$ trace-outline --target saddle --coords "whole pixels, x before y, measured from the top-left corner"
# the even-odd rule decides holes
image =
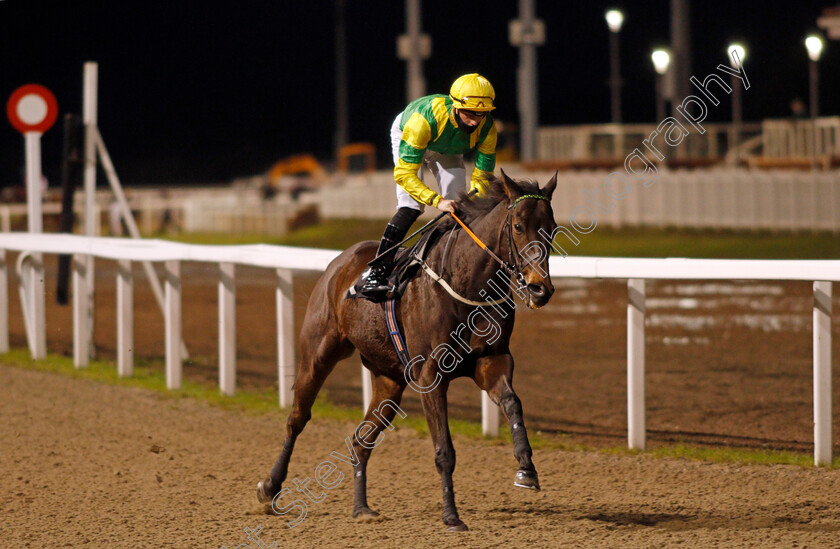
[[[392,299],[399,299],[403,294],[408,284],[419,272],[421,263],[427,256],[432,246],[439,238],[440,232],[433,229],[427,231],[410,248],[402,247],[397,251],[391,273],[387,278],[393,290],[385,295],[377,298],[361,294],[360,289],[364,284],[367,271],[366,269],[357,281],[348,291],[345,297],[346,299],[363,298],[375,303],[382,302]]]

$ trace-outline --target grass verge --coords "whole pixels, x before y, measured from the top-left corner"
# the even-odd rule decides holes
[[[350,219],[341,219],[328,221],[296,230],[283,237],[270,236],[258,234],[231,235],[198,233],[165,235],[164,238],[192,244],[209,244],[220,245],[253,244],[258,243],[343,250],[358,242],[365,240],[379,240],[388,220]]]
[[[287,413],[278,407],[276,390],[254,391],[239,391],[231,397],[221,395],[215,386],[183,380],[181,390],[167,390],[162,361],[136,361],[133,377],[119,378],[113,363],[108,361],[92,361],[87,368],[76,369],[70,357],[52,354],[43,360],[32,360],[25,349],[16,349],[0,356],[0,363],[9,366],[121,386],[142,388],[152,391],[164,398],[175,399],[192,398],[226,410],[238,411],[253,415],[273,416],[284,423]],[[619,447],[609,448],[595,448],[580,444],[563,435],[532,431],[529,436],[533,450],[589,451],[615,455],[643,455],[655,458],[679,458],[700,461],[757,465],[794,465],[806,468],[813,467],[813,456],[806,454],[792,452],[731,447],[723,448],[695,446],[681,443],[659,446],[644,452]],[[512,441],[509,429],[502,429],[500,437],[484,437],[479,423],[451,418],[449,422],[452,434],[490,445],[510,445]],[[314,418],[356,423],[362,419],[358,409],[335,405],[325,395],[320,394],[312,410]],[[429,434],[425,418],[410,416],[396,421],[399,426],[412,429],[420,436]],[[832,462],[831,468],[840,468],[840,456]]]
[[[555,241],[572,256],[634,257],[678,257],[734,259],[840,259],[840,239],[828,233],[788,233],[647,229],[643,228],[621,229],[602,228],[580,237],[580,244],[575,246],[560,234]],[[364,240],[379,240],[388,220],[342,219],[327,221],[295,231],[283,237],[268,237],[256,234],[246,235],[191,234],[171,235],[166,238],[194,244],[239,244],[262,243],[343,250],[355,243]],[[419,228],[421,221],[413,227]]]
[[[626,448],[614,448],[602,450],[606,453],[617,455],[633,455],[642,454],[658,458],[676,458],[721,463],[734,463],[754,465],[794,465],[806,468],[814,468],[814,460],[813,455],[788,451],[776,450],[767,450],[733,447],[708,447],[691,445],[683,443],[675,443],[652,448],[643,452]],[[834,469],[840,468],[840,458],[835,458],[829,468]]]

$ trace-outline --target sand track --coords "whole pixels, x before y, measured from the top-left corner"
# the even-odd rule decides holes
[[[310,503],[308,517],[294,529],[286,528],[283,518],[263,515],[255,502],[254,485],[264,475],[279,450],[282,421],[280,417],[258,417],[217,409],[193,400],[174,400],[151,392],[0,366],[0,418],[0,546],[11,547],[234,547],[248,541],[242,529],[262,527],[261,539],[281,547],[486,547],[490,546],[651,547],[779,546],[839,547],[840,537],[840,472],[784,466],[745,466],[549,450],[537,451],[535,458],[544,490],[537,494],[512,487],[515,464],[510,446],[485,444],[456,437],[458,461],[454,482],[461,515],[472,531],[462,534],[444,534],[440,521],[440,492],[430,441],[405,428],[391,433],[374,453],[369,470],[369,500],[387,518],[376,524],[355,524],[351,518],[352,488],[347,478],[320,503]],[[300,438],[289,475],[303,478],[344,441],[355,425],[315,419]]]

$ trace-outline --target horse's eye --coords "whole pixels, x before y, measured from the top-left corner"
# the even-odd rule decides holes
[[[521,224],[517,223],[515,224],[514,225],[514,229],[518,232],[522,232],[523,229],[522,228]]]

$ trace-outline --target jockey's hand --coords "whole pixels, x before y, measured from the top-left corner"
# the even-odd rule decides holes
[[[456,202],[453,200],[449,200],[441,198],[438,203],[436,207],[440,210],[444,212],[448,212],[455,213],[456,211]]]

